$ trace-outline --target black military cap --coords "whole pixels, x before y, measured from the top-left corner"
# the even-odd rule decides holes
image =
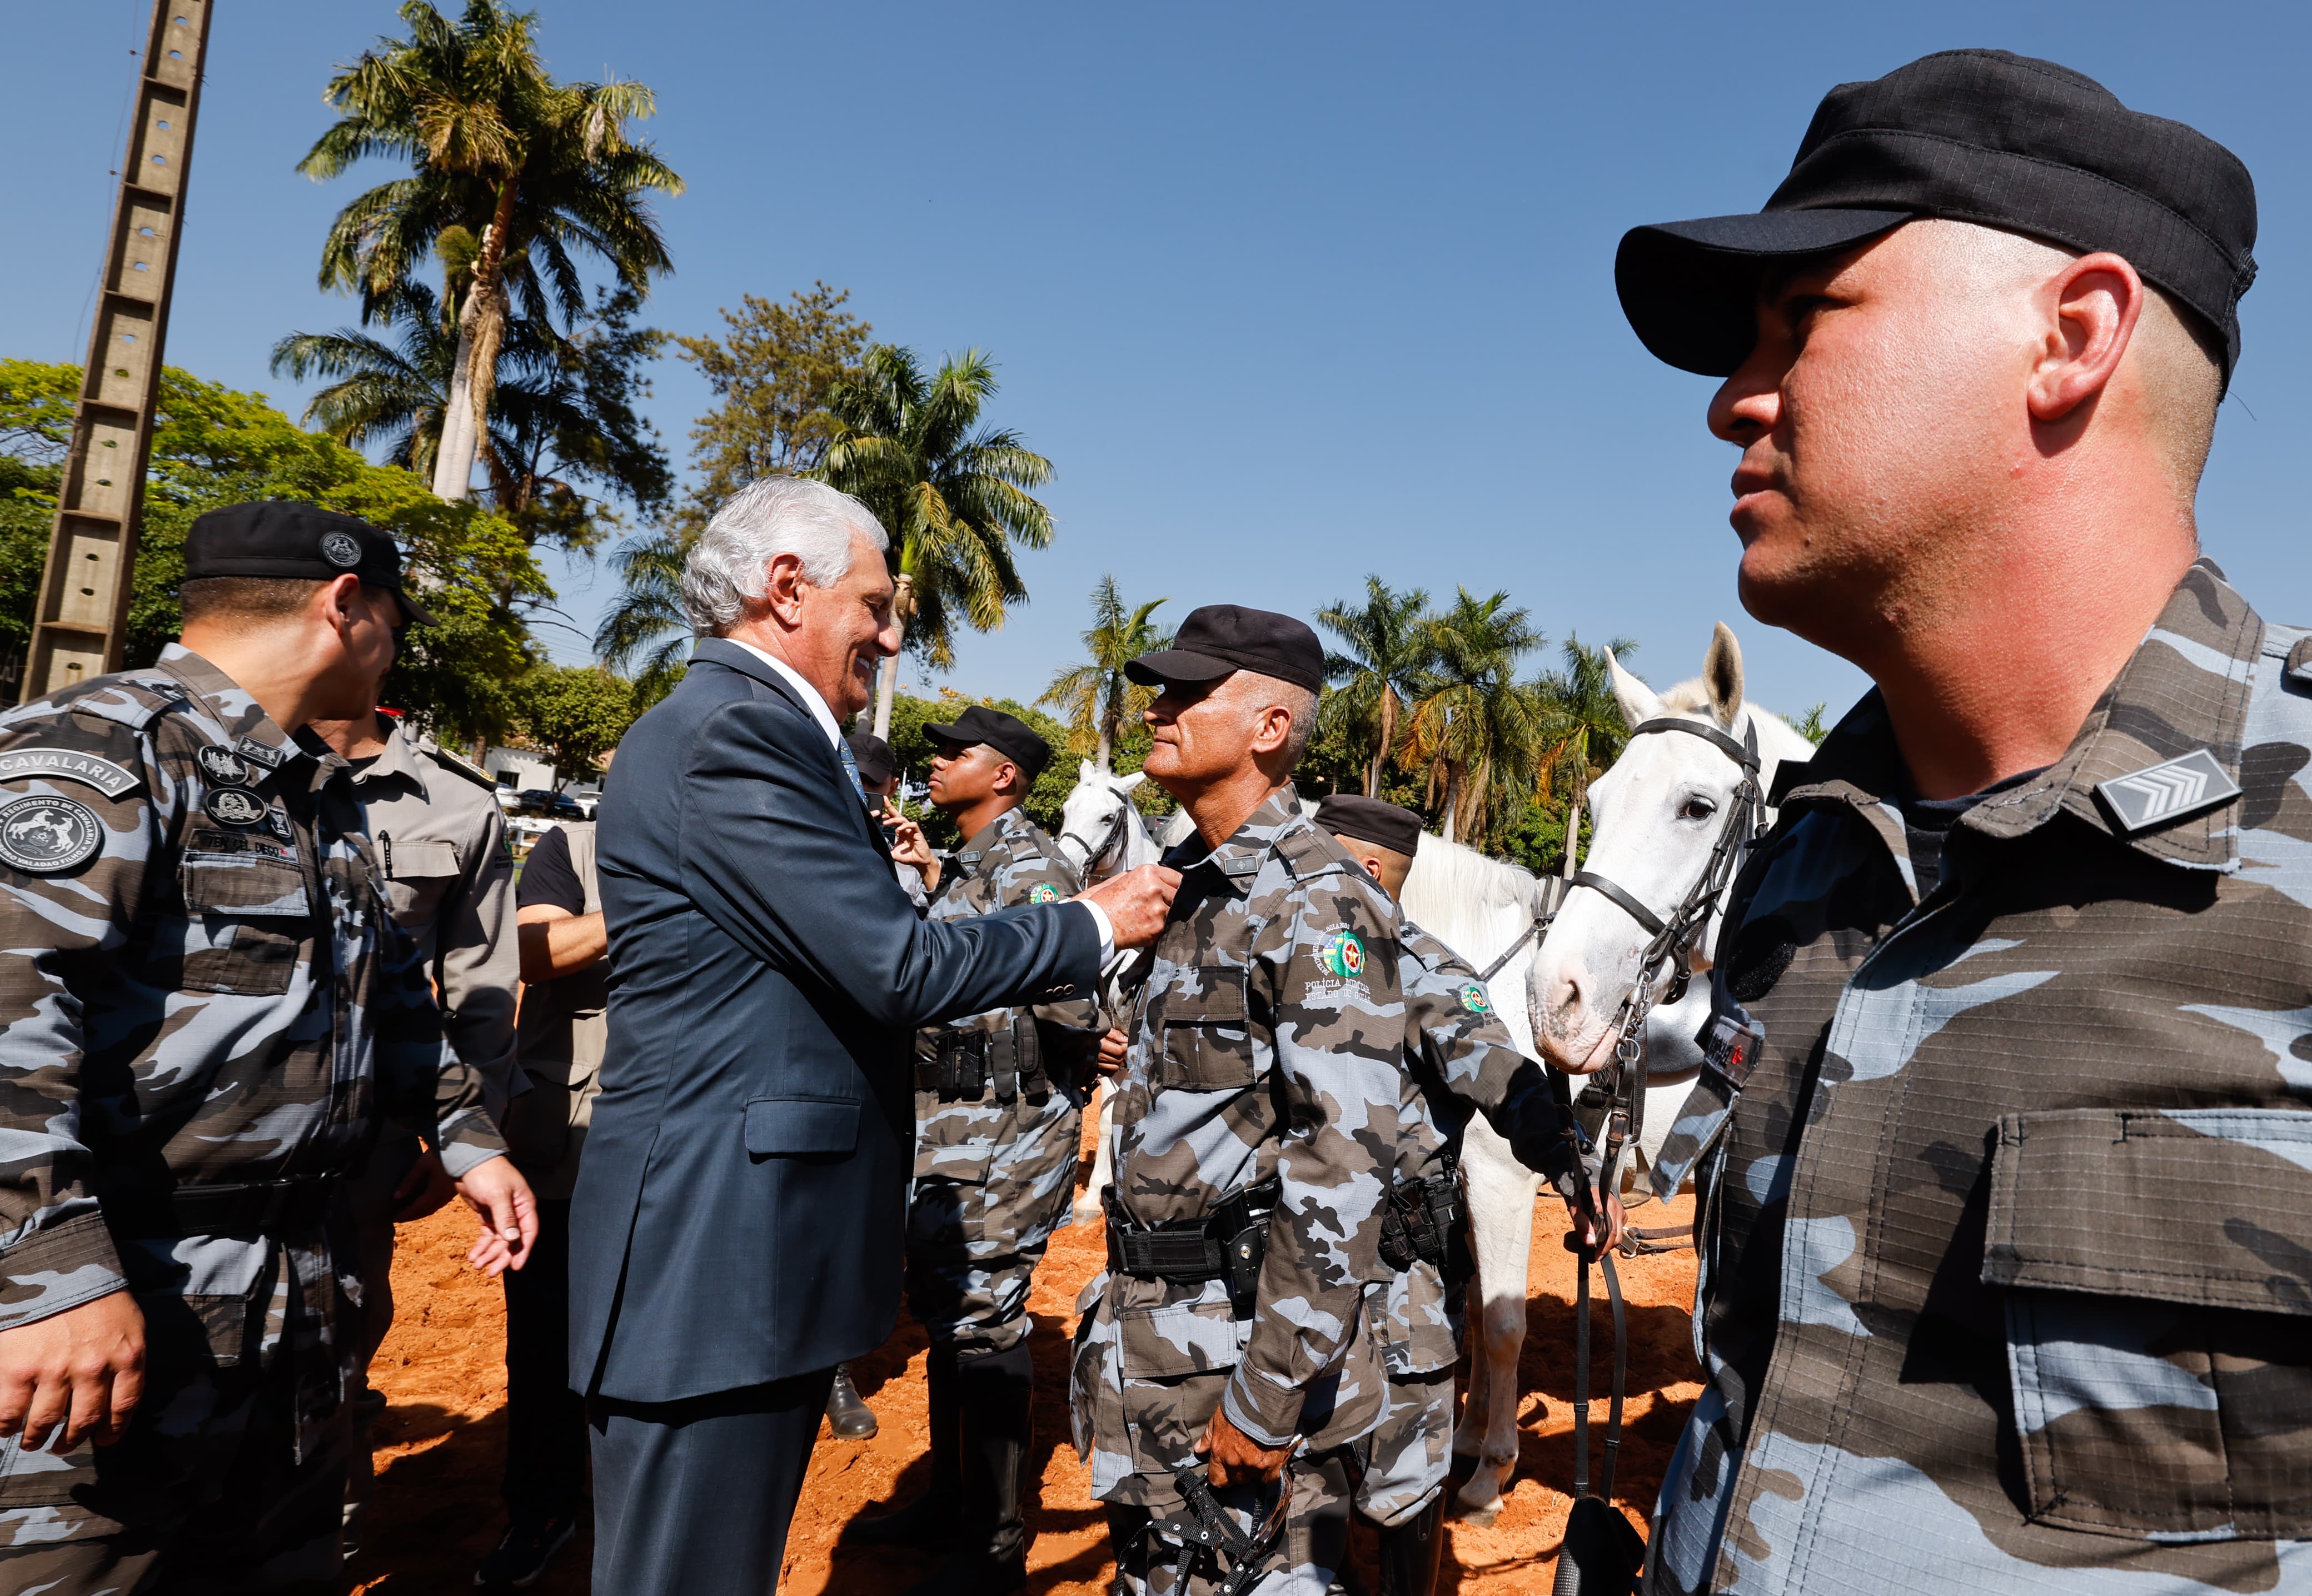
[[[985,743],[997,750],[1020,767],[1031,782],[1047,765],[1051,751],[1048,743],[1029,725],[1009,714],[976,704],[966,708],[951,724],[925,724],[925,735],[940,741],[965,747]]]
[[[879,786],[891,778],[898,771],[895,752],[883,739],[868,732],[854,732],[845,739],[862,778],[866,785]]]
[[[1422,829],[1420,818],[1407,809],[1376,799],[1357,794],[1336,794],[1320,801],[1313,816],[1316,825],[1337,837],[1357,838],[1408,857],[1415,855]]]
[[[1317,692],[1324,678],[1324,654],[1317,636],[1307,625],[1289,616],[1231,605],[1204,606],[1190,613],[1177,632],[1173,647],[1140,656],[1125,665],[1126,676],[1141,685],[1157,686],[1169,681],[1189,683],[1209,681],[1244,670],[1284,680]]]
[[[199,515],[188,533],[184,549],[186,580],[228,576],[328,580],[351,572],[366,583],[395,591],[410,623],[432,626],[436,618],[409,594],[403,584],[399,552],[390,536],[360,519],[294,501],[261,501],[231,505]]]
[[[2229,150],[2184,124],[2131,110],[2096,81],[2053,63],[2001,51],[1966,49],[1931,55],[1874,81],[1840,84],[1822,101],[1787,176],[1760,213],[1637,227],[1624,236],[1616,262],[1616,286],[1627,318],[1648,349],[1668,364],[1705,375],[1730,375],[1756,345],[1755,299],[1763,267],[1773,260],[1838,251],[1909,220],[1937,217],[1998,227],[2084,252],[2114,251],[2203,320],[2220,347],[2226,383],[2240,350],[2236,303],[2255,276],[2256,200],[2249,171]]]

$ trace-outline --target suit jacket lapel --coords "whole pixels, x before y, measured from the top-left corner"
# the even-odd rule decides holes
[[[819,722],[790,682],[747,649],[721,638],[701,638],[694,648],[693,662],[704,661],[725,666],[766,687],[795,709],[808,725],[812,745],[821,752],[830,782],[838,788],[851,792],[851,782],[831,746],[820,741],[824,734]],[[863,804],[855,802],[851,806],[856,812],[865,838],[889,864],[891,861],[889,843]]]

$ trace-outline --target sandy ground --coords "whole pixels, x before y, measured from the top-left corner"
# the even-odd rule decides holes
[[[496,1486],[504,1446],[503,1299],[499,1288],[462,1267],[472,1220],[455,1205],[402,1232],[394,1273],[400,1315],[372,1373],[393,1404],[381,1425],[371,1547],[352,1565],[357,1592],[405,1596],[470,1588],[471,1570],[502,1529]],[[1519,1468],[1498,1520],[1489,1528],[1452,1521],[1439,1588],[1469,1596],[1507,1596],[1549,1587],[1573,1472],[1572,1434],[1573,1261],[1563,1249],[1563,1210],[1552,1197],[1537,1211],[1521,1385]],[[923,1330],[905,1318],[890,1342],[853,1371],[881,1424],[878,1436],[859,1443],[822,1437],[791,1534],[784,1590],[790,1596],[876,1596],[905,1587],[930,1565],[916,1554],[836,1548],[836,1534],[853,1516],[910,1496],[928,1478],[920,1436],[925,1419]],[[1038,1450],[1045,1455],[1039,1502],[1030,1507],[1030,1592],[1063,1596],[1103,1596],[1110,1573],[1103,1514],[1085,1493],[1086,1473],[1069,1442],[1064,1398],[1066,1341],[1076,1292],[1101,1266],[1104,1245],[1097,1224],[1061,1232],[1037,1278],[1032,1344],[1038,1372]],[[1693,1284],[1692,1254],[1683,1252],[1623,1264],[1632,1337],[1628,1414],[1616,1497],[1642,1525],[1688,1410],[1698,1395],[1686,1318]],[[565,1596],[587,1592],[588,1540],[583,1531],[532,1591]],[[1601,1299],[1596,1332],[1596,1420],[1602,1426],[1611,1340]],[[1361,1535],[1358,1558],[1369,1589],[1372,1576],[1370,1529]],[[1665,1223],[1660,1209],[1648,1209],[1640,1223]]]

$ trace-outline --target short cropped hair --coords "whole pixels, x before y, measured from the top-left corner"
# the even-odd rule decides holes
[[[747,485],[723,501],[686,557],[679,583],[683,606],[696,636],[722,636],[740,620],[745,600],[764,595],[768,564],[781,554],[798,557],[803,576],[816,586],[831,587],[850,573],[853,536],[864,536],[879,552],[889,548],[889,539],[874,514],[858,500],[821,483],[787,477],[769,477]]]
[[[302,611],[318,589],[329,585],[328,581],[306,578],[250,576],[214,576],[190,579],[181,583],[178,592],[184,625],[260,626],[288,618]]]

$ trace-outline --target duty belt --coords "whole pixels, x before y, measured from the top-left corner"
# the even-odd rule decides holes
[[[1239,1318],[1250,1316],[1265,1252],[1268,1222],[1281,1197],[1281,1180],[1274,1177],[1227,1197],[1204,1218],[1153,1226],[1138,1225],[1125,1210],[1112,1183],[1103,1195],[1110,1270],[1137,1278],[1186,1284],[1228,1280],[1232,1305]]]
[[[204,1235],[242,1236],[281,1233],[318,1227],[341,1182],[337,1175],[292,1177],[276,1181],[191,1186],[167,1191],[131,1191],[100,1195],[101,1213],[109,1228],[124,1237],[146,1239]]]
[[[933,1035],[930,1057],[917,1057],[915,1082],[918,1090],[936,1092],[944,1101],[974,1101],[985,1095],[992,1084],[997,1100],[1009,1102],[1024,1094],[1030,1102],[1041,1103],[1048,1100],[1050,1082],[1044,1069],[1039,1033],[1032,1018],[1016,1017],[1008,1031],[992,1034],[977,1029],[941,1028]]]

